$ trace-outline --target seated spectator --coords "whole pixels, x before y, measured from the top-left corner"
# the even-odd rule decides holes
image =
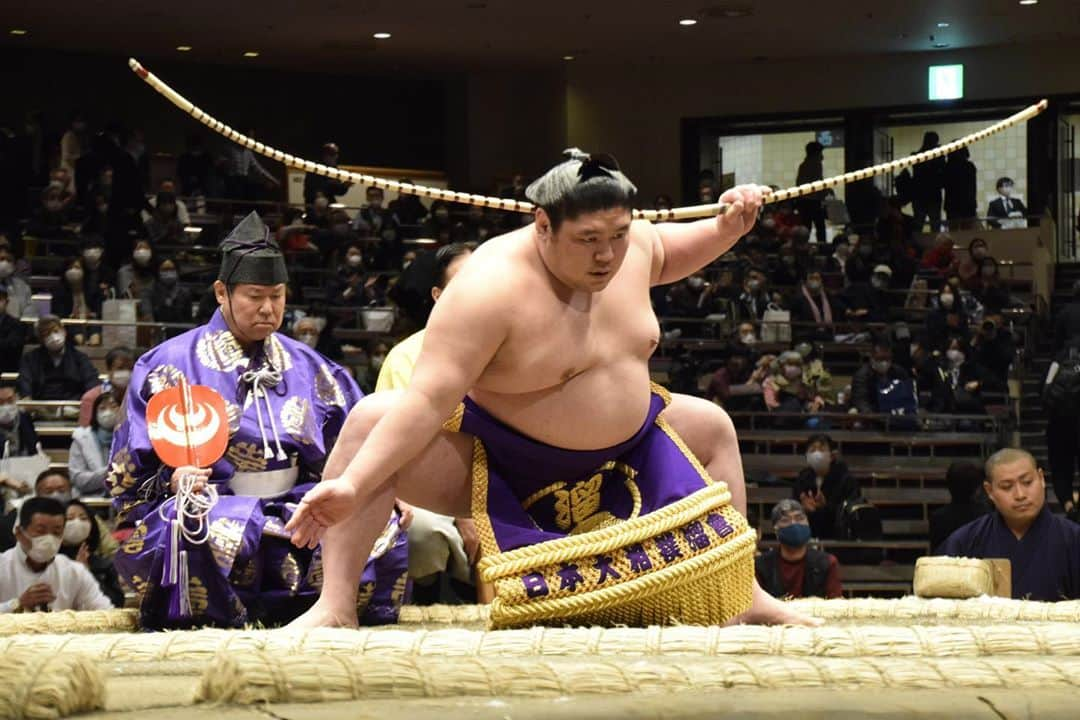
[[[973,238],[969,243],[967,256],[958,263],[955,273],[960,279],[963,287],[971,289],[977,286],[979,281],[979,263],[988,256],[988,244],[983,238]]]
[[[955,338],[967,339],[968,335],[968,318],[962,309],[962,304],[957,301],[957,296],[953,286],[945,283],[937,296],[936,308],[934,302],[926,316],[927,336],[930,340],[931,350],[943,351],[950,341]]]
[[[701,317],[705,315],[704,303],[707,298],[707,293],[706,283],[703,271],[699,271],[692,274],[683,280],[672,284],[667,295],[667,306],[669,314],[676,317]],[[687,334],[694,334],[695,330],[700,337],[700,326],[691,325],[692,330]]]
[[[83,395],[80,401],[80,409],[78,423],[80,427],[90,427],[93,416],[94,403],[101,394],[106,393],[111,394],[118,405],[122,407],[134,363],[134,353],[129,347],[119,346],[108,351],[105,357],[106,371],[108,376],[105,382],[97,384]]]
[[[40,345],[22,355],[17,385],[18,392],[21,397],[39,400],[78,400],[88,390],[98,384],[97,372],[89,358],[67,342],[67,335],[58,317],[54,315],[45,315],[36,324],[36,332]]]
[[[854,236],[850,238],[852,245],[852,252],[844,266],[848,285],[855,283],[869,283],[875,266],[874,255],[874,238],[870,236]]]
[[[34,455],[38,452],[38,438],[32,418],[28,412],[18,409],[15,382],[0,379],[0,451],[3,457],[22,457]]]
[[[764,408],[763,391],[762,383],[768,374],[768,367],[754,367],[752,354],[746,349],[732,351],[724,365],[713,374],[706,392],[706,397],[729,411],[738,411],[759,410]]]
[[[947,371],[944,365],[946,361],[944,355],[934,348],[925,335],[912,340],[909,349],[911,364],[911,372],[921,393],[926,392],[929,396],[928,402],[920,407],[930,413],[945,413],[951,400],[950,390],[946,382]]]
[[[951,502],[932,511],[929,516],[929,537],[931,552],[936,551],[939,547],[954,531],[986,514],[989,510],[981,491],[984,480],[982,468],[973,462],[957,461],[950,464],[946,474],[946,480]]]
[[[778,598],[798,598],[807,597],[838,598],[843,596],[837,557],[819,550],[808,548],[811,532],[807,516],[798,502],[788,499],[779,501],[772,511],[772,523],[780,548],[767,550],[755,559],[755,574],[758,582],[765,591]]]
[[[873,270],[870,283],[852,281],[844,291],[842,297],[845,307],[845,316],[851,322],[884,323],[889,321],[891,302],[888,292],[889,283],[892,276],[892,270],[886,265],[876,265]]]
[[[981,322],[985,311],[982,305],[974,295],[963,286],[958,274],[952,273],[946,280],[946,284],[952,291],[956,307],[963,315],[969,325]],[[936,296],[931,299],[931,306],[937,308],[940,299]]]
[[[65,507],[72,498],[72,487],[66,470],[60,469],[46,469],[39,474],[34,481],[32,491],[32,497],[49,498],[58,502]],[[8,550],[16,545],[15,531],[18,524],[19,513],[17,507],[0,518],[0,552]]]
[[[318,252],[318,247],[312,241],[312,233],[318,229],[313,226],[307,225],[303,220],[303,211],[297,208],[284,208],[281,226],[276,230],[276,236],[279,246],[287,252],[308,251]]]
[[[1080,599],[1080,524],[1051,513],[1046,504],[1046,490],[1043,472],[1032,454],[1020,449],[1007,448],[994,453],[986,462],[984,488],[995,510],[957,529],[939,548],[939,554],[956,557],[1009,559],[1012,564],[1012,598],[1045,601]]]
[[[150,315],[156,322],[192,323],[192,299],[190,291],[179,284],[179,275],[176,262],[170,258],[164,258],[158,267],[157,280],[153,284],[149,293]],[[181,328],[166,328],[166,337],[173,337],[186,331]]]
[[[997,261],[990,257],[984,257],[979,263],[979,280],[973,291],[975,296],[984,307],[987,314],[998,314],[1002,310],[1013,306],[1009,291],[1001,279]]]
[[[846,286],[847,282],[846,270],[846,266],[851,257],[851,248],[850,241],[847,235],[843,234],[839,234],[834,237],[832,253],[825,258],[824,271],[828,273],[837,273],[841,275],[841,286]]]
[[[52,307],[54,313],[60,318],[85,320],[100,319],[103,299],[99,285],[87,284],[81,258],[76,258],[69,261],[58,286],[53,296]],[[74,330],[72,339],[77,344],[99,345],[101,341],[100,326],[78,325]]]
[[[17,320],[25,315],[36,316],[36,311],[32,304],[32,291],[27,281],[15,274],[16,268],[16,260],[9,247],[0,247],[0,290],[6,291],[7,299],[6,313]]]
[[[8,302],[8,292],[7,288],[0,286],[0,372],[18,372],[20,360],[25,346],[27,334],[27,326],[7,312]]]
[[[69,468],[73,485],[80,497],[99,497],[104,494],[105,486],[104,482],[108,467],[114,430],[118,423],[121,408],[111,393],[103,393],[98,395],[93,404],[93,413],[90,427],[77,427],[72,434],[72,441],[69,454]]]
[[[894,363],[891,343],[888,339],[879,338],[874,341],[869,358],[856,372],[852,379],[852,405],[860,414],[886,413],[901,409],[893,404],[900,401],[905,407],[917,402],[911,376],[903,367]],[[886,392],[890,395],[904,395],[888,401],[883,401],[883,396]],[[898,384],[906,384],[910,390],[898,390]]]
[[[1004,324],[1001,314],[988,312],[986,317],[980,325],[971,340],[972,353],[975,359],[1002,387],[1006,386],[1010,368],[1016,358],[1016,343],[1011,332]]]
[[[330,305],[351,306],[366,306],[372,303],[367,293],[367,278],[364,268],[363,251],[356,243],[346,247],[344,261],[338,268],[335,278],[328,282],[328,294],[327,298]]]
[[[18,527],[15,532],[17,545],[0,555],[0,612],[21,612],[69,610],[97,610],[113,608],[113,604],[102,592],[96,580],[85,566],[59,553],[66,522],[64,506],[58,501],[41,497],[27,499],[20,509]]]
[[[82,239],[81,263],[84,274],[84,287],[89,288],[95,288],[98,295],[104,300],[115,296],[115,270],[104,262],[104,243],[101,236],[89,235]]]
[[[155,275],[152,263],[153,255],[152,245],[148,240],[142,239],[136,243],[132,253],[130,262],[120,267],[117,273],[116,289],[119,297],[139,299],[144,296],[155,280]]]
[[[442,245],[448,242],[453,224],[451,217],[449,204],[442,200],[435,200],[431,205],[429,214],[422,227],[421,237],[437,239]]]
[[[388,204],[388,209],[393,216],[396,225],[415,226],[420,224],[428,215],[428,210],[416,195],[408,194],[400,194],[397,198]],[[411,180],[404,178],[398,181],[402,183],[412,184]],[[522,192],[525,187],[522,182]],[[415,237],[415,234],[409,236]]]
[[[176,210],[175,215],[176,219],[183,227],[191,224],[190,214],[185,202],[177,196],[176,184],[170,177],[161,181],[157,194],[148,198],[147,203],[149,210],[145,209],[141,210],[141,218],[144,224],[149,224],[153,218],[153,211],[157,208],[160,198],[163,194],[172,196]]]
[[[113,224],[110,217],[110,208],[108,196],[102,192],[95,191],[89,201],[84,203],[86,207],[86,213],[79,230],[80,234],[86,236],[110,237],[112,234]]]
[[[755,322],[762,318],[771,300],[767,287],[767,282],[764,272],[757,268],[751,268],[745,275],[743,283],[743,292],[739,295],[736,306],[736,312],[741,321]]]
[[[1007,390],[1006,378],[996,376],[987,368],[981,365],[973,353],[969,354],[970,346],[959,338],[952,338],[946,348],[943,378],[948,390],[948,402],[944,411],[959,414],[984,414],[986,410],[982,394],[984,390],[990,392],[1003,392]]]
[[[741,322],[736,329],[736,333],[733,344],[733,351],[745,350],[748,352],[752,351],[753,346],[760,342],[755,323],[751,322]]]
[[[65,226],[70,222],[69,212],[64,203],[63,190],[51,185],[41,191],[40,204],[35,210],[27,227],[27,234],[36,238],[49,239],[56,239],[64,237],[71,233]]]
[[[800,285],[792,302],[792,321],[803,324],[793,326],[793,334],[796,339],[823,340],[832,340],[835,334],[833,306],[828,293],[824,286],[821,272],[811,270]],[[812,327],[804,323],[813,323]]]
[[[393,225],[393,218],[389,210],[384,207],[384,191],[380,188],[372,185],[367,187],[365,191],[366,202],[353,219],[353,229],[363,237],[381,237],[383,227],[389,227]]]
[[[850,473],[847,464],[836,457],[833,440],[826,434],[817,434],[809,436],[806,452],[807,467],[801,470],[795,480],[793,495],[807,515],[813,536],[819,538],[834,538],[837,533],[837,520],[840,509],[846,501],[857,499],[861,494],[858,483]]]
[[[159,192],[153,204],[149,219],[145,223],[146,229],[151,245],[175,245],[184,241],[184,225],[178,217],[178,206],[176,196],[171,192]]]
[[[778,254],[779,263],[773,270],[770,275],[771,284],[775,287],[789,288],[797,285],[801,276],[805,274],[805,266],[801,265],[793,243],[789,241],[784,243],[779,249]]]
[[[990,202],[987,212],[989,226],[996,229],[1004,227],[1025,227],[1027,222],[1023,219],[1027,216],[1027,209],[1022,201],[1018,198],[1013,197],[1014,183],[1010,177],[1000,177],[995,184],[999,197]],[[1013,219],[1010,223],[1007,219]]]
[[[72,500],[67,505],[65,514],[66,518],[60,553],[69,558],[84,565],[94,577],[102,591],[116,607],[124,607],[124,593],[120,587],[118,577],[113,565],[113,558],[118,548],[118,543],[112,537],[105,522],[99,517],[94,515],[85,504],[78,500]]]
[[[937,276],[944,277],[957,270],[958,262],[954,252],[954,242],[952,237],[949,233],[943,232],[937,235],[934,246],[923,255],[920,265],[922,269],[936,272]]]
[[[343,359],[343,354],[341,343],[334,337],[326,319],[313,316],[306,316],[297,320],[293,326],[293,334],[294,338],[328,358],[337,362]]]
[[[763,385],[763,394],[766,407],[771,411],[799,413],[816,413],[824,408],[826,401],[816,383],[805,375],[802,356],[797,351],[786,351],[779,356],[776,371],[765,379]]]
[[[330,201],[322,191],[317,191],[304,216],[304,223],[319,230],[325,230],[329,228],[330,220]]]

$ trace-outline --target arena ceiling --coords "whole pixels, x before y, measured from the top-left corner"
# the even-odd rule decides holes
[[[394,67],[437,70],[559,67],[563,62],[622,65],[636,61],[687,64],[755,60],[784,60],[1017,45],[1034,47],[1075,43],[1080,39],[1080,1],[1044,0],[1025,6],[1017,0],[668,0],[310,0],[185,0],[170,3],[99,0],[92,2],[33,3],[24,1],[5,7],[0,46],[85,51],[206,63],[247,64],[327,71]],[[376,32],[391,33],[390,39],[375,40]],[[679,19],[697,20],[694,26],[680,26]],[[259,52],[258,57],[243,57],[246,51]]]

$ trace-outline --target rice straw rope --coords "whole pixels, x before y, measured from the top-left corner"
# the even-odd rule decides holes
[[[548,697],[582,695],[660,694],[733,688],[790,690],[800,688],[872,689],[1013,688],[1039,689],[1080,687],[1080,658],[807,658],[743,656],[718,658],[674,657],[641,659],[595,658],[474,658],[356,657],[255,652],[218,655],[205,671],[197,695],[197,700],[243,704],[274,702],[320,702],[377,698],[520,697]]]
[[[207,661],[219,654],[261,652],[278,657],[299,654],[476,658],[545,657],[712,657],[753,655],[768,656],[854,658],[859,657],[1074,657],[1080,663],[1080,626],[1074,623],[1040,624],[1032,623],[961,626],[834,625],[814,628],[790,626],[687,626],[635,628],[536,628],[495,631],[455,629],[399,629],[231,630],[212,629],[158,633],[77,635],[29,635],[0,638],[0,654],[34,653],[42,657],[76,655],[101,662]]]
[[[510,199],[485,196],[395,181],[327,166],[289,154],[248,137],[213,117],[181,95],[132,57],[128,64],[132,71],[177,107],[216,132],[248,149],[295,169],[328,177],[341,181],[374,186],[395,192],[457,203],[531,214],[535,208],[532,203]],[[1005,119],[973,133],[936,148],[859,170],[765,194],[765,202],[772,203],[804,196],[841,185],[866,179],[873,176],[907,168],[923,162],[941,157],[1037,116],[1047,108],[1048,102],[1044,99]],[[633,218],[654,221],[681,220],[714,216],[726,210],[726,204],[715,203],[662,210],[633,210]]]

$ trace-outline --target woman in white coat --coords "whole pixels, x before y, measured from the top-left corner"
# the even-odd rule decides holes
[[[120,409],[112,393],[103,393],[95,399],[90,427],[78,427],[73,432],[68,464],[74,490],[79,497],[101,496],[104,492],[104,479],[107,471],[113,432],[119,420]]]

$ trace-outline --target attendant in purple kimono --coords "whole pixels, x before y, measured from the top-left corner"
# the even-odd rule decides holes
[[[121,580],[139,594],[144,627],[172,628],[206,624],[237,626],[256,621],[271,624],[289,621],[315,601],[322,583],[321,552],[293,548],[283,528],[300,498],[320,479],[324,463],[351,408],[363,395],[351,376],[341,367],[302,344],[278,332],[283,317],[287,274],[283,256],[256,213],[251,213],[223,241],[221,270],[213,289],[220,306],[208,323],[154,347],[135,364],[126,401],[126,421],[116,430],[106,483],[122,526],[134,528],[114,561]],[[225,455],[208,467],[169,467],[162,464],[151,445],[147,426],[164,420],[146,416],[150,397],[184,379],[189,384],[210,386],[224,398],[227,418],[217,418],[211,407],[205,423],[228,422],[230,437]],[[357,609],[362,622],[393,622],[408,590],[406,533],[398,531],[397,514],[389,518],[363,572]],[[169,532],[176,521],[178,479],[194,475],[197,493],[212,485],[218,496],[201,530],[197,521],[184,520],[185,536],[178,540]]]
[[[997,452],[987,460],[984,487],[996,510],[957,529],[943,544],[939,551],[942,555],[978,558],[1004,558],[1011,561],[1012,593],[1013,598],[1046,601],[1080,599],[1080,524],[1051,513],[1045,502],[1045,483],[1043,472],[1032,455],[1024,450],[1007,448]]]

